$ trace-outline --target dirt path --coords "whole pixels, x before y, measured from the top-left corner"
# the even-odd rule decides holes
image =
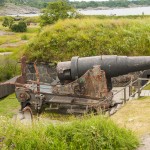
[[[140,147],[136,150],[150,150],[150,134],[146,135],[141,138],[142,141]]]
[[[28,42],[29,41],[23,40],[22,41],[11,43],[7,43],[0,45],[0,48],[15,47],[19,46]]]
[[[14,52],[0,52],[0,56],[1,54],[3,56],[12,54]]]
[[[14,35],[14,33],[13,32],[9,32],[1,31],[0,29],[0,36],[7,35]]]

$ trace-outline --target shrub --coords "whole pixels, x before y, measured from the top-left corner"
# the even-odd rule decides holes
[[[27,24],[34,23],[39,23],[40,21],[40,17],[36,16],[37,17],[28,17],[24,18],[24,20]]]
[[[0,82],[2,82],[8,80],[13,77],[19,74],[20,74],[20,66],[18,66],[16,61],[12,59],[11,59],[7,56],[1,56],[0,59]]]
[[[18,24],[14,24],[11,26],[11,30],[14,32],[26,32],[27,30],[27,26],[25,22],[24,21],[20,21]]]
[[[4,27],[8,27],[11,28],[14,22],[14,19],[11,17],[4,17],[4,19],[2,24]]]
[[[21,38],[21,40],[28,40],[28,36],[26,35],[22,35]]]

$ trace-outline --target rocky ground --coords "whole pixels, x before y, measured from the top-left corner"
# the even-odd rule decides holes
[[[7,3],[9,4],[5,4],[5,6],[1,7],[0,10],[0,16],[12,15],[25,14],[36,14],[40,13],[40,10],[36,8],[27,6],[18,6],[13,4]]]

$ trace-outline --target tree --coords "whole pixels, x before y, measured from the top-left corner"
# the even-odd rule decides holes
[[[20,21],[18,24],[14,24],[11,26],[11,30],[15,32],[26,32],[27,30],[27,26],[25,22],[24,21]]]
[[[4,2],[4,0],[0,0],[0,6],[4,5],[5,0]]]
[[[70,18],[75,17],[77,13],[76,13],[75,9],[71,6],[69,4],[66,0],[57,0],[56,2],[52,2],[48,3],[48,7],[47,5],[46,9],[43,10],[43,15],[41,15],[41,26],[44,26],[48,24],[52,24],[58,20],[61,19]]]
[[[8,27],[11,28],[12,24],[13,26],[14,20],[12,17],[5,17],[2,24],[4,27]]]
[[[25,22],[21,20],[21,22],[20,20],[18,24],[14,24],[14,18],[10,17],[5,17],[2,24],[4,27],[9,27],[9,29],[10,29],[14,32],[26,32],[27,30],[27,26]]]

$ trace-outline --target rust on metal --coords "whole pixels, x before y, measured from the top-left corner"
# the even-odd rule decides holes
[[[36,60],[34,63],[34,67],[36,75],[37,83],[37,91],[39,95],[40,93],[40,78],[38,69],[36,64]]]
[[[102,98],[107,97],[108,92],[107,89],[107,85],[106,81],[105,72],[99,68],[101,67],[99,66],[95,66],[94,68],[87,71],[84,75],[72,82],[64,85],[56,85],[53,89],[53,94],[60,95],[67,95],[78,96],[88,98],[98,99]]]

